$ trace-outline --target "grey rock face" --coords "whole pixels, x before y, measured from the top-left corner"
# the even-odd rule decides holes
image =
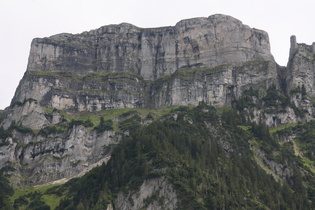
[[[96,111],[117,108],[154,108],[177,105],[197,105],[202,101],[215,106],[226,106],[230,105],[232,100],[236,99],[241,96],[242,92],[250,87],[255,88],[267,88],[272,84],[276,84],[276,64],[271,61],[249,61],[239,66],[228,64],[217,66],[213,68],[202,68],[179,70],[172,75],[165,76],[155,81],[144,81],[141,76],[128,73],[112,73],[108,74],[90,73],[82,76],[74,73],[56,72],[28,71],[22,80],[13,100],[14,101],[22,101],[29,98],[37,100],[41,106],[65,110],[80,111]]]
[[[23,126],[28,127],[35,130],[40,129],[51,124],[47,118],[45,117],[45,113],[43,109],[40,106],[37,101],[33,100],[27,100],[23,102],[25,103],[17,104],[13,105],[13,106],[9,111],[6,116],[1,125],[4,129],[6,129],[12,125],[12,123],[18,123]]]
[[[283,124],[287,124],[299,122],[307,122],[313,119],[313,112],[314,112],[310,104],[306,104],[308,105],[305,107],[300,107],[303,108],[308,112],[302,117],[297,115],[291,107],[286,107],[282,112],[270,113],[264,111],[259,109],[253,109],[252,112],[252,118],[248,120],[253,122],[260,123],[263,119],[263,121],[267,126],[271,127],[275,127],[279,126]]]
[[[199,102],[203,101],[216,107],[229,106],[232,101],[240,97],[244,90],[248,89],[251,87],[256,89],[261,88],[267,88],[271,85],[276,83],[276,64],[268,61],[250,61],[252,62],[247,62],[240,66],[226,65],[221,65],[214,68],[205,69],[182,70],[177,72],[169,78],[164,78],[153,83],[152,94],[152,100],[155,107],[162,107],[174,105],[181,105],[185,106],[190,105],[198,105]]]
[[[149,210],[162,209],[176,209],[177,203],[178,201],[177,194],[173,186],[169,183],[167,181],[165,177],[159,177],[161,178],[156,178],[144,181],[140,187],[139,191],[126,195],[125,193],[121,192],[118,193],[117,198],[114,202],[115,206],[115,209],[126,209],[133,210],[140,209],[144,208]],[[159,199],[163,199],[163,202],[159,202]]]
[[[169,75],[180,69],[186,69],[198,67],[212,67],[223,64],[239,64],[253,60],[274,60],[270,52],[269,39],[266,32],[251,28],[243,24],[239,21],[229,16],[221,15],[214,15],[207,18],[198,18],[180,21],[176,26],[159,28],[144,29],[125,23],[117,25],[113,25],[105,26],[95,30],[74,35],[70,34],[59,34],[46,38],[33,40],[31,47],[27,70],[54,71],[68,71],[83,74],[94,71],[101,72],[129,72],[140,75],[145,79],[154,80],[164,75]]]
[[[82,111],[96,111],[115,108],[137,108],[146,106],[147,102],[145,88],[145,83],[142,77],[133,74],[121,72],[108,74],[92,73],[84,75],[80,75],[69,72],[54,72],[32,71],[27,71],[23,79],[22,79],[14,97],[12,101],[23,101],[26,99],[31,98],[37,100],[41,105],[49,108],[53,108],[65,110]]]
[[[280,178],[284,180],[292,176],[292,171],[286,166],[282,164],[278,163],[273,160],[269,160],[266,156],[266,155],[263,151],[259,150],[257,151],[259,155],[274,173],[275,175],[280,177]]]
[[[287,79],[288,86],[290,90],[300,87],[304,86],[307,93],[310,97],[315,97],[315,79],[314,81],[315,73],[315,42],[311,45],[301,44],[296,43],[296,37],[292,35],[291,40],[290,56],[289,58],[287,74],[288,74]]]
[[[232,17],[223,15],[214,15],[207,18],[199,18],[184,20],[171,27],[144,29],[128,24],[111,25],[80,34],[60,34],[41,39],[34,39],[32,43],[27,70],[16,91],[12,103],[21,102],[31,98],[37,100],[40,106],[73,111],[96,111],[117,108],[155,108],[176,105],[196,105],[201,101],[217,106],[227,106],[241,95],[243,91],[250,87],[263,88],[267,89],[272,83],[276,84],[276,64],[270,52],[269,39],[266,32],[250,28]]]
[[[120,136],[117,136],[114,131],[106,131],[103,133],[98,133],[95,131],[90,131],[83,126],[74,126],[71,130],[61,133],[56,133],[45,136],[15,132],[13,135],[14,142],[11,138],[7,140],[9,144],[0,147],[0,168],[11,162],[18,171],[16,172],[22,175],[20,181],[24,184],[45,183],[54,180],[73,176],[78,174],[92,164],[110,155],[110,146],[116,143],[120,140]]]

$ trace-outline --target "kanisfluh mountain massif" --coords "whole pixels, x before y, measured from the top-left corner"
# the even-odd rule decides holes
[[[60,34],[44,38],[37,38],[32,41],[27,69],[17,88],[10,106],[0,112],[0,209],[228,209],[315,209],[315,119],[315,43],[309,45],[297,43],[295,35],[290,38],[291,44],[287,66],[279,66],[271,55],[268,34],[264,31],[249,27],[233,17],[217,14],[209,17],[183,20],[171,27],[151,28],[142,28],[126,23],[106,26],[79,34]]]

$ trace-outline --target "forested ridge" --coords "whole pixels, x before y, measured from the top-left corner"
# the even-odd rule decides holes
[[[175,188],[178,198],[177,209],[309,209],[314,208],[314,172],[311,165],[306,165],[305,160],[314,161],[314,155],[311,149],[314,147],[313,138],[315,127],[313,122],[298,125],[277,131],[273,134],[266,125],[246,122],[235,108],[215,108],[202,103],[196,107],[180,107],[172,110],[169,114],[155,120],[147,125],[141,125],[141,117],[134,115],[119,123],[121,129],[130,131],[115,148],[108,163],[94,169],[82,177],[73,179],[63,185],[57,185],[44,192],[37,192],[19,197],[13,203],[14,209],[49,209],[49,206],[42,201],[42,197],[46,195],[53,195],[61,199],[56,209],[102,209],[113,203],[118,193],[122,192],[126,194],[136,193],[144,181],[163,176]],[[273,161],[288,168],[290,172],[281,177],[269,172],[257,161],[257,151],[264,155],[266,161]],[[282,142],[278,140],[294,131],[298,137],[296,141],[304,157],[295,154],[293,142]],[[156,195],[149,197],[146,201],[147,206],[154,201],[158,201],[162,203],[164,198]],[[2,194],[11,195],[11,190],[6,190]],[[264,161],[263,166],[269,166]],[[111,125],[104,128],[111,129]]]

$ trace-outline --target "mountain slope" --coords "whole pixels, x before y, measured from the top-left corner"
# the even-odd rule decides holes
[[[266,126],[252,124],[247,132],[236,125],[241,121],[234,110],[226,110],[220,116],[214,108],[203,104],[191,109],[184,107],[175,110],[170,114],[148,125],[142,126],[136,129],[123,139],[114,150],[109,163],[96,168],[81,178],[72,180],[65,185],[53,187],[44,194],[54,194],[63,198],[57,209],[104,209],[113,207],[115,209],[204,209],[236,209],[240,208],[249,209],[309,209],[314,205],[311,191],[315,173],[311,171],[302,174],[303,167],[299,166],[297,157],[295,157],[290,143],[280,143],[271,137]],[[277,181],[257,164],[255,157],[256,151],[260,152],[261,158],[265,158],[266,168],[271,161],[280,166],[287,162],[287,168],[290,172]],[[280,153],[276,160],[272,155],[276,153]],[[254,143],[262,145],[257,149]],[[277,173],[275,168],[270,169]],[[231,114],[236,118],[230,118]]]
[[[278,66],[270,52],[268,33],[250,28],[232,17],[223,15],[214,15],[207,18],[196,18],[181,21],[172,27],[145,29],[128,24],[111,25],[79,34],[60,34],[45,38],[33,40],[26,72],[19,84],[10,106],[0,113],[0,160],[2,192],[0,202],[8,208],[12,205],[15,209],[241,209],[310,209],[315,206],[313,137],[314,129],[314,76],[314,65],[315,45],[298,44],[292,35],[289,63],[286,67]],[[63,185],[44,186],[56,180],[77,177],[103,161],[103,166],[96,167],[81,178],[75,178]],[[12,192],[7,180],[15,189],[14,195],[7,201]]]

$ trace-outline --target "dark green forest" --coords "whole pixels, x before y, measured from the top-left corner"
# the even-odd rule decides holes
[[[116,146],[108,163],[94,169],[82,177],[73,179],[66,184],[53,187],[42,193],[37,192],[22,196],[14,201],[13,205],[15,209],[50,209],[40,198],[46,194],[53,195],[63,198],[56,209],[103,209],[113,202],[119,192],[129,193],[137,192],[143,181],[160,177],[166,177],[168,182],[173,185],[180,199],[177,205],[177,209],[310,209],[315,208],[314,174],[294,152],[292,143],[279,143],[279,137],[295,132],[300,136],[296,139],[300,145],[301,150],[310,161],[314,160],[313,150],[314,144],[315,123],[311,122],[280,130],[272,136],[267,125],[245,122],[235,109],[230,108],[218,110],[202,103],[195,108],[181,107],[147,125],[141,125],[141,117],[135,115],[119,123],[119,127],[123,130],[130,130],[130,135],[125,136],[121,142]],[[255,162],[253,144],[258,145],[258,149],[264,152],[268,158],[284,165],[290,169],[290,175],[277,180]],[[3,205],[10,205],[4,200],[13,193],[5,178],[1,175],[1,196]],[[102,120],[97,130],[111,129],[111,122]],[[152,196],[151,201],[162,198]]]

